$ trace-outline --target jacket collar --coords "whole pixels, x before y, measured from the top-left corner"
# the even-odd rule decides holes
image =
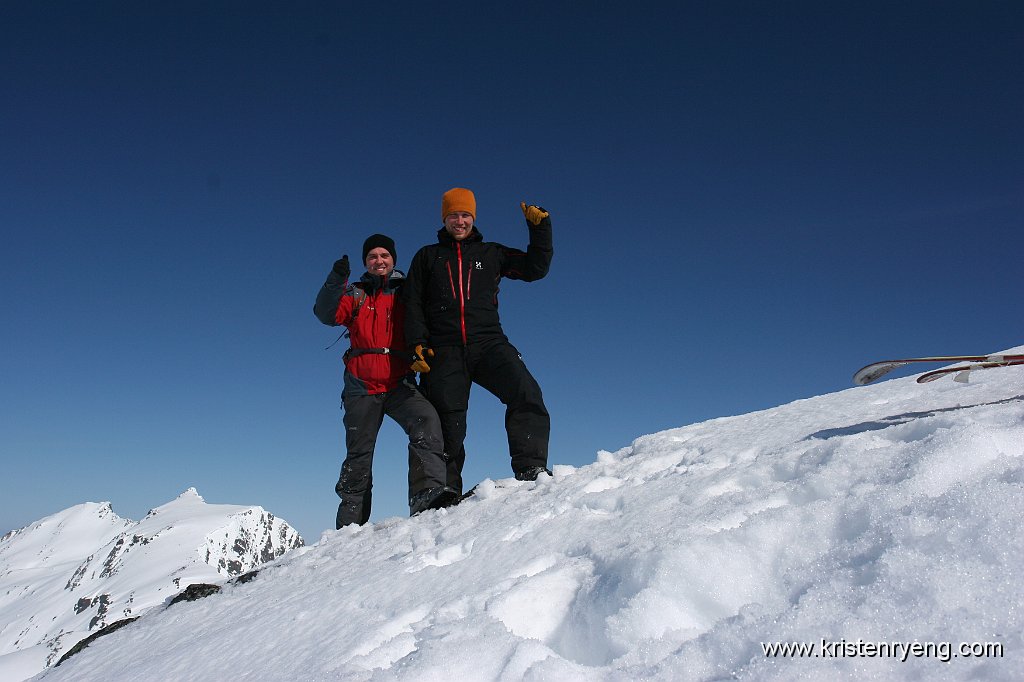
[[[360,280],[363,290],[368,294],[373,293],[379,290],[390,291],[397,289],[405,279],[404,273],[395,269],[386,278],[379,275],[374,275],[365,271]]]
[[[453,248],[456,242],[447,231],[443,226],[437,233],[439,243]],[[483,241],[482,233],[480,233],[475,224],[471,232],[462,242],[478,242]]]

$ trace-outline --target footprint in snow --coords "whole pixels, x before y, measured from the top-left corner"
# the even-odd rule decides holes
[[[509,589],[488,601],[486,609],[489,614],[501,621],[510,632],[519,637],[536,639],[550,644],[566,620],[572,605],[583,583],[594,570],[591,561],[578,559],[562,566],[553,565],[536,574],[525,576]],[[539,568],[543,563],[551,563],[552,557],[541,558],[531,569]]]

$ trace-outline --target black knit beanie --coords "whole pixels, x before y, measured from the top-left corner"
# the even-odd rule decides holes
[[[365,266],[367,256],[370,251],[378,247],[386,249],[391,255],[393,260],[397,263],[397,257],[394,240],[387,236],[382,234],[374,234],[367,238],[364,243],[362,253],[362,261]]]

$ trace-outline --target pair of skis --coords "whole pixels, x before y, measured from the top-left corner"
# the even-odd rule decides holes
[[[927,383],[953,373],[957,381],[966,382],[971,371],[1024,364],[1024,355],[1015,354],[997,355],[977,356],[964,355],[958,356],[934,356],[893,360],[885,360],[869,364],[855,373],[852,381],[858,385],[865,385],[874,381],[893,370],[906,365],[917,363],[970,363],[963,365],[943,368],[922,374],[917,379],[917,383]]]

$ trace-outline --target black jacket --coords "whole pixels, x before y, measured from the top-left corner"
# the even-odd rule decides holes
[[[460,242],[455,241],[443,227],[438,233],[438,243],[421,248],[414,256],[403,292],[406,304],[406,338],[410,347],[420,344],[431,346],[463,345],[497,338],[505,338],[498,315],[498,301],[499,283],[502,277],[526,281],[535,281],[547,275],[553,253],[551,219],[546,217],[537,227],[529,223],[530,239],[526,252],[483,240],[481,233],[474,227],[470,235]]]

